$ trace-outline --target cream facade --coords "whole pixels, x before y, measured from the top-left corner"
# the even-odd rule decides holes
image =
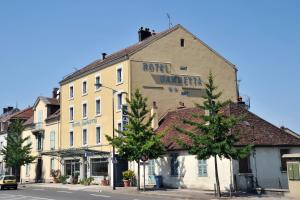
[[[31,119],[25,122],[25,129],[22,134],[23,138],[28,137],[27,143],[32,143],[32,156],[36,157],[35,161],[30,164],[21,167],[21,181],[26,183],[27,182],[53,182],[53,178],[51,175],[51,170],[60,170],[61,166],[59,157],[54,157],[43,155],[44,152],[49,152],[57,150],[59,147],[59,127],[60,123],[59,118],[54,118],[48,121],[47,119],[53,114],[58,111],[59,107],[58,100],[51,98],[52,101],[58,101],[54,104],[48,101],[50,98],[43,97],[39,97],[35,103],[34,108],[34,114]]]
[[[150,108],[154,101],[158,107],[157,114],[160,119],[167,111],[176,108],[179,103],[189,106],[194,106],[194,103],[201,103],[203,99],[203,83],[206,79],[210,71],[215,75],[216,83],[223,92],[223,99],[237,100],[236,70],[235,66],[214,51],[181,26],[177,25],[171,29],[154,35],[124,50],[108,56],[102,60],[97,61],[61,80],[61,150],[71,152],[77,149],[83,150],[84,153],[75,159],[66,156],[63,160],[73,167],[64,166],[63,173],[73,175],[75,171],[80,173],[80,177],[93,176],[97,179],[101,179],[107,176],[112,180],[110,173],[112,147],[107,142],[105,135],[113,135],[113,126],[117,129],[123,128],[121,107],[125,103],[125,98],[130,98],[132,93],[138,88],[147,99]],[[103,168],[103,164],[91,164],[96,162],[101,163],[106,162],[108,166]],[[120,179],[121,168],[117,173],[117,179]],[[122,168],[128,168],[124,164]],[[112,108],[114,103],[114,113]]]

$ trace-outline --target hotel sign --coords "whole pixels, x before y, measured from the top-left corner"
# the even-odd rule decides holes
[[[201,76],[185,75],[176,75],[171,73],[171,68],[170,64],[158,63],[143,63],[142,65],[144,73],[145,72],[150,72],[155,82],[159,84],[169,85],[173,85],[189,87],[198,87],[202,86],[202,81],[200,77]]]
[[[93,119],[85,119],[81,121],[76,121],[72,123],[72,127],[75,128],[73,127],[78,127],[88,125],[95,124],[97,123],[97,119],[95,118]]]

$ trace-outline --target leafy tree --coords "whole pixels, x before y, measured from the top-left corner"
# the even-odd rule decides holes
[[[142,156],[146,156],[150,159],[155,159],[159,157],[165,153],[164,145],[161,142],[162,133],[161,135],[156,135],[152,127],[151,126],[151,122],[154,116],[150,116],[149,109],[147,109],[147,98],[143,97],[139,90],[136,90],[132,96],[132,100],[126,99],[126,100],[129,105],[128,113],[129,123],[125,126],[125,130],[116,130],[120,135],[114,138],[110,136],[106,135],[107,140],[114,146],[117,148],[119,156],[124,159],[130,161],[135,161],[138,166],[137,187],[139,191],[140,188],[140,160]]]
[[[221,197],[219,179],[217,158],[238,159],[247,157],[249,154],[252,146],[250,145],[240,148],[235,147],[235,144],[238,140],[238,133],[232,129],[236,125],[242,120],[242,116],[233,116],[225,113],[226,108],[230,103],[230,101],[226,101],[222,102],[218,100],[221,96],[223,92],[216,92],[217,88],[214,83],[214,79],[212,73],[210,72],[207,83],[205,83],[205,87],[206,95],[205,94],[203,105],[196,104],[197,107],[208,111],[209,115],[193,115],[193,119],[202,119],[204,123],[195,122],[196,120],[183,119],[183,123],[188,124],[195,127],[194,131],[185,130],[179,127],[175,127],[178,131],[188,136],[191,140],[191,144],[188,144],[176,138],[177,143],[188,150],[189,154],[196,155],[198,159],[207,159],[213,156],[215,164],[215,172],[217,191],[218,196]]]
[[[28,164],[35,160],[35,156],[31,156],[31,143],[28,143],[29,136],[24,138],[22,137],[22,133],[24,129],[23,125],[21,120],[18,119],[16,120],[10,124],[8,131],[8,135],[6,139],[7,140],[7,144],[1,151],[4,156],[4,160],[6,163],[6,165],[15,169],[15,176],[18,177],[18,173],[21,166],[27,164]]]

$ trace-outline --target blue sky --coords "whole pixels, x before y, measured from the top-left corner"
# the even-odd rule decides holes
[[[238,76],[241,81],[240,90],[241,94],[251,97],[251,110],[260,116],[278,126],[284,125],[300,133],[300,107],[299,103],[300,95],[300,36],[300,1],[295,0],[283,1],[268,0],[246,1],[231,0],[225,1],[186,1],[164,0],[139,1],[133,0],[129,1],[71,0],[32,1],[0,0],[0,108],[17,103],[20,109],[33,104],[38,95],[50,96],[53,87],[57,86],[62,77],[101,57],[102,52],[110,53],[137,42],[137,31],[140,26],[150,27],[158,32],[168,28],[168,20],[165,13],[169,13],[173,24],[181,24],[238,67]]]

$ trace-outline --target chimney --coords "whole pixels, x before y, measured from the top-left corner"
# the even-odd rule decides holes
[[[8,107],[7,108],[7,112],[14,110],[12,109],[14,108],[10,106]]]
[[[243,97],[239,96],[237,100],[237,104],[242,107],[247,109],[247,105],[246,104],[243,100]]]
[[[56,98],[55,99],[59,96],[58,95],[59,88],[53,88],[52,94],[52,98]]]
[[[152,121],[151,125],[154,130],[158,128],[158,121],[157,110],[157,106],[155,101],[153,101],[153,104],[151,110],[151,116],[154,116],[152,120]]]
[[[107,54],[106,53],[102,53],[102,60],[104,60],[105,59]]]
[[[138,32],[139,38],[139,42],[140,42],[146,39],[151,36],[152,36],[152,34],[149,28],[145,28],[145,29],[142,27],[141,27]]]

